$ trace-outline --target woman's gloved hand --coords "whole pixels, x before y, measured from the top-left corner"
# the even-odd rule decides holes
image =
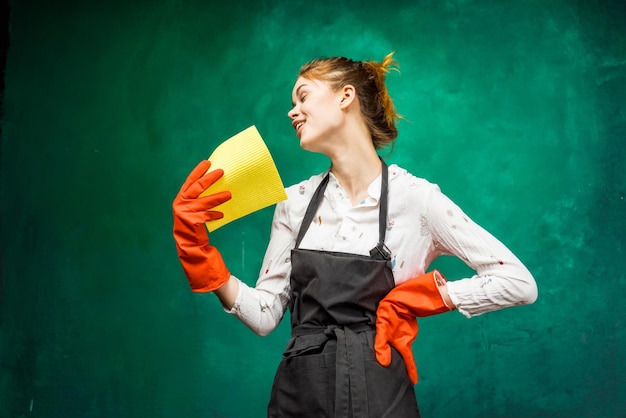
[[[391,347],[393,346],[401,355],[412,383],[416,384],[418,380],[417,370],[412,351],[412,344],[418,334],[418,324],[416,318],[434,315],[452,310],[444,302],[438,287],[445,283],[445,277],[435,270],[411,279],[395,287],[381,301],[377,309],[375,348],[376,356],[379,363],[384,366],[389,366],[391,362]]]
[[[204,222],[223,218],[223,213],[211,209],[231,199],[231,194],[228,190],[202,197],[198,196],[223,176],[223,170],[218,169],[205,174],[210,167],[210,161],[204,160],[197,165],[189,175],[172,204],[174,222],[173,227],[173,233],[179,258],[193,292],[209,292],[217,289],[224,285],[230,277],[230,273],[217,249],[209,244],[209,236]]]

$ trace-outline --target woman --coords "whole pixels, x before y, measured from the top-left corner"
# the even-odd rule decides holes
[[[223,175],[219,169],[206,174],[211,162],[203,161],[191,173],[174,202],[174,234],[181,263],[194,291],[214,291],[227,311],[233,314],[260,336],[270,333],[278,324],[289,307],[293,332],[277,372],[268,409],[269,417],[327,416],[342,417],[420,417],[412,385],[418,380],[410,346],[417,333],[416,317],[457,310],[468,317],[503,308],[535,302],[538,292],[532,275],[504,245],[470,219],[434,185],[395,165],[387,166],[376,151],[391,145],[397,136],[396,121],[398,116],[385,85],[385,76],[395,64],[391,53],[381,62],[360,62],[340,57],[315,60],[302,67],[292,92],[293,107],[288,114],[303,149],[324,154],[331,160],[330,170],[288,188],[288,199],[276,206],[270,241],[255,289],[230,274],[216,248],[210,245],[203,222],[220,218],[222,214],[214,208],[232,197],[228,191],[198,199],[198,195]],[[437,272],[424,273],[432,261],[442,254],[457,256],[477,272],[474,277],[448,282]]]

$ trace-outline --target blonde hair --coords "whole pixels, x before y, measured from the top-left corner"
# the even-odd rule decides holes
[[[299,71],[299,76],[311,79],[316,79],[328,82],[331,88],[335,90],[349,84],[355,87],[363,116],[372,136],[373,145],[377,150],[393,144],[397,136],[397,130],[396,126],[397,120],[400,117],[388,92],[385,82],[386,75],[392,70],[397,70],[397,63],[393,57],[394,52],[390,52],[381,62],[371,61],[356,61],[343,57],[322,58],[313,60],[303,65]]]

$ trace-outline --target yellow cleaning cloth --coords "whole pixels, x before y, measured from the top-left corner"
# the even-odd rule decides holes
[[[224,213],[224,218],[206,223],[207,229],[211,232],[228,223],[271,205],[287,199],[284,187],[270,153],[255,126],[251,126],[222,143],[214,151],[208,159],[212,162],[209,171],[221,168],[225,175],[199,196],[201,197],[224,190],[230,191],[233,198],[215,209]]]

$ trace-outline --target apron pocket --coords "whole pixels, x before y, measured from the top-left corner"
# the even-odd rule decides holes
[[[310,356],[314,354],[323,352],[326,343],[329,339],[328,336],[322,333],[317,334],[303,335],[292,337],[289,342],[283,354],[283,358],[293,358],[304,355]]]
[[[275,377],[268,409],[268,417],[328,417],[333,415],[334,411],[335,376],[336,344],[331,340],[324,346],[317,348],[323,351],[312,354],[312,350],[307,350],[307,354],[283,358],[279,366]]]

